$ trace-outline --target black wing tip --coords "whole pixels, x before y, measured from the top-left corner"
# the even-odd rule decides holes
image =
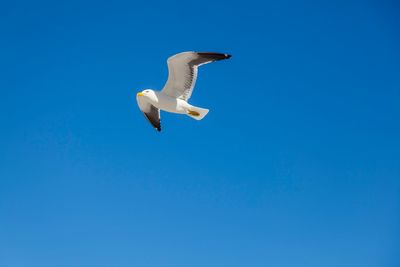
[[[209,58],[214,58],[215,60],[219,60],[228,59],[232,57],[230,54],[219,53],[215,52],[197,52],[198,55],[202,56],[211,57]]]
[[[155,127],[155,129],[159,132],[161,132],[161,127]]]

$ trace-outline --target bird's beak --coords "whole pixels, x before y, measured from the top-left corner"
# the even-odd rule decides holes
[[[137,96],[143,96],[145,95],[141,92],[137,93]]]

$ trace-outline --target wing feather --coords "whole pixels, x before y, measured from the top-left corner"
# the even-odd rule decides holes
[[[155,129],[160,132],[161,131],[161,127],[160,110],[151,104],[146,101],[143,97],[137,97],[138,106],[143,113],[146,118]]]
[[[227,59],[231,57],[231,56],[227,54],[208,52],[185,52],[174,55],[167,60],[169,73],[168,79],[162,91],[166,94],[173,97],[182,99],[186,101],[190,98],[194,88],[197,77],[198,71],[198,67],[204,64],[219,60]]]

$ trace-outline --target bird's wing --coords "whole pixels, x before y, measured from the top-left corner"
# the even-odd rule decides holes
[[[137,97],[137,102],[140,109],[142,111],[146,118],[156,130],[160,132],[161,130],[160,110],[151,104],[146,101],[143,97]]]
[[[168,79],[162,91],[169,96],[182,99],[186,101],[190,98],[197,78],[198,67],[204,64],[219,60],[227,59],[231,57],[231,56],[227,54],[208,52],[183,52],[170,57],[167,62],[169,74]]]

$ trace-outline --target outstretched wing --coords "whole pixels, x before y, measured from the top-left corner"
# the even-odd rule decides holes
[[[170,57],[167,62],[169,74],[168,79],[162,91],[169,96],[182,99],[186,101],[190,98],[197,78],[198,67],[204,64],[219,60],[227,59],[231,57],[231,55],[227,54],[208,52],[183,52]]]
[[[156,130],[160,132],[161,130],[160,110],[151,104],[146,101],[143,97],[136,97],[138,105],[141,111],[142,111],[146,118]]]

